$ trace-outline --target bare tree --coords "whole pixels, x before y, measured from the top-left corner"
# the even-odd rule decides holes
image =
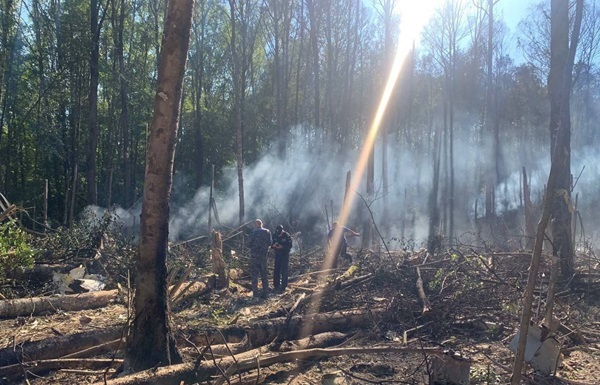
[[[550,122],[549,126],[551,143],[551,154],[556,153],[557,171],[556,183],[552,192],[553,196],[552,215],[553,254],[560,257],[560,261],[562,276],[571,277],[575,271],[572,238],[572,231],[571,222],[572,218],[570,202],[571,192],[571,137],[570,100],[572,84],[572,73],[581,25],[583,6],[583,0],[576,0],[576,14],[571,34],[569,30],[569,5],[567,1],[553,0],[551,7],[551,43],[550,72],[548,78],[548,94],[550,102]]]
[[[551,51],[550,70],[548,80],[548,91],[551,109],[550,126],[551,145],[552,145],[551,167],[544,199],[542,216],[538,225],[535,244],[523,302],[523,309],[520,323],[518,344],[512,372],[511,385],[520,385],[524,361],[527,336],[532,313],[533,295],[541,259],[542,244],[546,227],[552,217],[553,255],[559,257],[563,275],[570,277],[574,271],[572,244],[570,240],[571,232],[570,194],[571,186],[570,163],[570,111],[569,104],[573,64],[580,31],[583,6],[583,0],[576,0],[576,15],[571,34],[569,32],[569,3],[563,0],[551,0]],[[546,314],[546,322],[552,323],[552,298],[549,293]]]
[[[316,4],[315,0],[306,0],[308,14],[310,25],[310,29],[309,33],[310,37],[310,43],[312,51],[314,84],[314,114],[313,123],[318,130],[320,123],[320,116],[321,112],[320,101],[320,52],[318,39],[320,26],[320,19],[319,14],[320,10],[316,8]]]
[[[171,330],[167,290],[167,259],[169,208],[176,138],[177,134],[183,79],[189,43],[191,21],[193,10],[194,0],[171,0],[168,7],[159,62],[158,81],[154,104],[154,111],[148,144],[141,223],[141,231],[139,255],[137,260],[136,291],[134,302],[135,315],[130,336],[127,341],[125,369],[132,371],[137,371],[157,366],[162,366],[182,361]]]
[[[125,67],[123,34],[124,33],[127,2],[124,0],[120,0],[119,5],[118,23],[116,45],[117,56],[119,71],[119,86],[121,110],[120,114],[119,123],[122,134],[122,153],[124,180],[124,190],[123,203],[127,208],[132,204],[133,196],[131,162],[130,136],[128,98],[128,78]]]
[[[97,152],[99,132],[98,125],[98,111],[99,55],[100,34],[102,26],[108,6],[108,0],[101,12],[100,0],[91,0],[90,7],[90,30],[91,36],[90,59],[90,76],[89,101],[89,124],[86,172],[87,186],[87,202],[94,205],[98,203],[97,188]]]
[[[275,117],[276,127],[278,134],[278,151],[280,156],[284,156],[286,151],[289,119],[288,112],[290,90],[289,86],[291,75],[291,56],[290,47],[293,11],[295,5],[295,1],[283,0],[267,0],[267,5],[270,17],[271,47],[273,52],[274,78],[274,89]]]
[[[243,169],[244,165],[243,149],[244,137],[244,126],[243,122],[244,104],[248,86],[248,82],[258,31],[261,21],[262,14],[256,11],[259,9],[255,2],[250,0],[229,0],[230,20],[230,35],[229,46],[232,56],[231,63],[233,90],[232,116],[235,133],[235,148],[237,167],[239,203],[239,224],[243,222],[245,214]]]
[[[432,56],[443,73],[444,81],[444,98],[443,115],[444,137],[442,143],[446,162],[442,163],[445,167],[446,173],[445,195],[447,219],[443,221],[447,228],[448,235],[452,238],[454,230],[454,109],[456,69],[461,40],[466,37],[468,32],[465,27],[465,19],[466,5],[464,0],[447,0],[437,12],[431,24],[426,27],[424,37]],[[438,168],[438,172],[434,172],[434,179],[441,176]],[[441,167],[438,159],[435,167]],[[437,185],[439,181],[434,180],[433,185]]]
[[[381,164],[383,196],[383,215],[382,220],[384,225],[383,228],[387,230],[389,218],[389,183],[388,160],[388,136],[392,127],[394,115],[392,111],[387,111],[381,126]],[[384,48],[383,73],[387,74],[391,71],[394,47],[393,37],[394,33],[393,26],[393,14],[397,4],[396,0],[379,0],[379,5],[382,10],[382,14],[384,22]],[[393,110],[392,105],[388,109]]]

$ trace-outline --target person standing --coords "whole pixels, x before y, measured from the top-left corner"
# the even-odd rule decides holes
[[[272,247],[275,251],[274,273],[273,282],[274,290],[283,292],[286,289],[288,281],[289,257],[290,251],[292,247],[292,239],[289,233],[284,230],[283,225],[278,225],[273,235],[273,243]]]
[[[259,219],[255,219],[255,227],[250,236],[249,244],[250,252],[250,268],[252,283],[253,296],[256,297],[260,296],[258,289],[258,278],[260,274],[262,284],[262,297],[265,298],[269,295],[269,290],[267,266],[267,255],[272,242],[271,232],[267,229],[263,227],[263,222]]]
[[[333,259],[332,268],[337,268],[338,258],[339,256],[346,257],[347,255],[347,245],[346,232],[354,236],[359,236],[360,234],[344,226],[339,225],[337,221],[333,222],[331,230],[328,233],[328,242],[330,248],[335,247],[333,254]],[[337,240],[337,244],[333,245],[334,239]]]

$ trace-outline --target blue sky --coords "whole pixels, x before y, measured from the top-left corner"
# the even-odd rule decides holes
[[[511,33],[515,33],[518,24],[520,20],[526,16],[529,7],[536,2],[532,0],[499,0],[496,6],[498,10],[503,13],[505,22],[510,29]]]

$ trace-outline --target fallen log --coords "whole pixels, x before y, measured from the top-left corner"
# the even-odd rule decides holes
[[[5,366],[22,362],[44,360],[56,358],[79,352],[85,349],[119,339],[124,335],[123,326],[105,329],[95,330],[31,342],[26,342],[9,347],[0,349],[0,366]]]
[[[176,305],[185,300],[198,297],[207,293],[211,291],[214,286],[212,282],[212,276],[207,278],[200,281],[192,281],[187,283],[181,288],[176,291],[172,297],[172,304]]]
[[[326,332],[307,337],[297,340],[283,342],[279,348],[279,352],[286,352],[298,350],[317,348],[321,348],[336,345],[342,343],[348,336],[348,334],[337,332]],[[234,353],[236,360],[252,359],[258,355],[265,355],[273,352],[267,344],[266,345],[249,350],[243,351],[238,353]],[[211,350],[214,358],[229,358],[232,356],[230,353],[217,357],[214,347],[210,348],[206,355],[209,359]]]
[[[125,325],[115,327],[79,333],[31,342],[25,342],[12,347],[0,349],[0,367],[21,362],[52,359],[80,352],[92,347],[100,345],[122,338]],[[197,346],[207,346],[207,339],[211,344],[240,343],[246,338],[247,348],[255,348],[269,343],[276,338],[280,330],[286,323],[286,318],[279,318],[270,320],[258,321],[250,325],[231,325],[221,329],[212,328],[185,330],[186,338],[178,338],[178,344],[185,345],[188,341],[193,343]],[[314,334],[335,331],[346,331],[353,328],[362,328],[376,323],[386,314],[387,308],[375,308],[370,310],[352,310],[318,314],[307,316],[293,316],[289,322],[289,330],[286,336],[290,339],[299,339]]]
[[[355,328],[363,328],[376,324],[387,314],[387,308],[380,307],[371,309],[357,309],[327,313],[321,313],[304,316],[295,315],[289,320],[285,317],[266,320],[258,320],[247,326],[239,325],[233,325],[220,329],[208,328],[204,330],[190,330],[188,339],[196,345],[206,345],[206,338],[216,344],[221,344],[227,342],[241,342],[246,337],[250,347],[258,347],[269,343],[277,337],[281,328],[287,325],[286,336],[290,339],[297,339],[316,334],[333,331],[343,332]]]
[[[96,370],[108,368],[115,368],[121,365],[123,361],[122,359],[80,359],[68,358],[64,359],[40,360],[21,363],[0,367],[0,378],[4,378],[14,380],[23,376],[24,373],[31,374],[35,374],[48,371],[62,369],[81,369]]]
[[[322,348],[342,343],[347,338],[347,334],[334,332],[329,332],[315,335],[295,341],[290,341],[286,342],[280,346],[282,352],[288,352],[307,349],[318,348]],[[234,362],[226,371],[220,370],[221,375],[214,381],[213,385],[221,385],[225,382],[230,383],[230,376],[239,372],[236,363],[242,360],[253,360],[262,355],[267,355],[271,353],[269,346],[262,346],[262,347],[238,354],[231,358]]]
[[[119,299],[119,290],[114,290],[83,293],[75,295],[65,295],[53,297],[38,297],[18,299],[0,300],[0,318],[14,318],[20,316],[25,316],[38,315],[47,312],[53,313],[58,310],[69,311],[76,311],[103,307]]]
[[[113,352],[124,349],[125,345],[125,337],[118,339],[87,348],[77,352],[62,356],[62,358],[80,358],[91,357],[100,354]]]
[[[297,359],[304,360],[325,357],[364,354],[398,353],[413,354],[443,355],[443,350],[438,348],[408,348],[393,346],[385,346],[383,347],[359,348],[318,348],[277,353],[268,353],[243,360],[237,359],[237,356],[226,358],[217,363],[221,367],[216,367],[213,361],[206,361],[198,363],[187,363],[151,369],[105,382],[99,382],[94,385],[151,385],[155,384],[166,385],[178,385],[182,383],[193,383],[213,380],[215,375],[222,375],[222,373],[234,374],[255,369],[259,366],[265,367],[282,362],[286,362]],[[221,368],[234,366],[233,370],[228,369],[225,371]]]

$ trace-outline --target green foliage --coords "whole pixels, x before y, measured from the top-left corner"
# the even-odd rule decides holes
[[[102,258],[95,260],[88,265],[88,269],[94,269],[91,272],[106,276],[108,283],[124,280],[128,273],[134,271],[135,257],[138,251],[133,239],[115,220],[115,214],[109,211],[99,218],[93,213],[88,212],[82,219],[69,228],[61,227],[44,238],[36,241],[36,247],[39,254],[36,259],[48,263],[54,263],[65,262],[69,263],[85,261],[94,256],[102,238]]]
[[[4,279],[12,272],[33,266],[34,261],[33,256],[34,252],[29,244],[27,234],[19,228],[15,221],[6,221],[0,225],[0,280]]]
[[[450,291],[452,296],[456,297],[467,296],[473,293],[478,293],[484,284],[478,279],[476,275],[466,273],[471,270],[470,266],[482,264],[480,260],[477,256],[463,256],[452,252],[451,259],[456,266],[453,270],[440,269],[436,271],[435,276],[429,283],[429,289],[433,291],[440,292]]]

